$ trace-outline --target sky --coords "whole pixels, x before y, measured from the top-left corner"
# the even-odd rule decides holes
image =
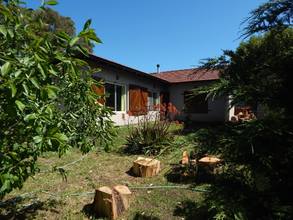
[[[265,2],[264,0],[81,0],[59,0],[59,4],[52,8],[58,11],[61,15],[71,17],[76,25],[77,31],[82,29],[83,25],[87,19],[92,19],[92,26],[103,43],[95,46],[93,54],[145,72],[156,72],[156,64],[160,64],[161,71],[191,68],[198,66],[201,60],[207,58],[221,55],[223,49],[236,49],[242,39],[239,39],[244,25],[240,25],[249,14],[249,12]],[[36,8],[40,4],[41,0],[26,0],[28,7]]]

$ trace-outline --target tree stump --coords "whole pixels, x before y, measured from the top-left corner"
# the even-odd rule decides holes
[[[158,174],[160,170],[160,161],[155,159],[141,157],[137,157],[139,158],[133,162],[132,172],[137,176],[142,177],[150,177],[154,176]]]
[[[111,189],[110,187],[104,186],[97,189],[96,190],[94,201],[94,210],[97,215],[98,216],[102,217],[106,217],[110,219],[115,219],[119,217],[123,212],[129,208],[129,201],[131,194],[130,190],[125,186],[121,185],[117,185]]]
[[[207,173],[214,174],[214,169],[215,171],[216,166],[222,162],[221,159],[218,158],[214,156],[206,156],[198,160],[198,165],[203,168],[204,168]]]
[[[189,164],[189,156],[187,151],[184,151],[182,157],[181,164],[185,165]]]

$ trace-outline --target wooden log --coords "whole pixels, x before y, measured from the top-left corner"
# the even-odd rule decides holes
[[[150,177],[154,176],[158,174],[160,170],[160,161],[155,159],[141,157],[137,157],[139,158],[133,162],[133,165],[132,170],[135,175],[141,177]]]
[[[211,174],[215,174],[215,170],[216,166],[222,162],[221,159],[218,158],[214,156],[206,156],[198,160],[198,165],[204,169],[207,173]]]
[[[97,189],[96,190],[94,201],[94,209],[98,216],[107,217],[111,219],[115,219],[115,216],[113,211],[114,209],[114,202],[113,198],[112,189],[106,186],[104,186]]]
[[[131,194],[130,190],[126,186],[120,185],[118,185],[112,188],[106,186],[98,188],[95,195],[94,202],[94,210],[98,217],[106,217],[110,219],[117,219],[123,212],[129,208],[130,201],[129,203],[129,201]]]
[[[118,185],[113,188],[114,197],[117,209],[116,207],[117,213],[118,217],[121,213],[129,208],[131,192],[127,186],[122,185]]]
[[[204,157],[198,160],[199,163],[205,165],[215,165],[221,162],[222,161],[218,158],[213,156],[208,156]]]
[[[185,165],[189,164],[189,156],[187,152],[188,151],[184,151],[182,157],[181,164]]]

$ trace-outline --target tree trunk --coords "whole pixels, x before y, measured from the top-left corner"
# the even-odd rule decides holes
[[[133,165],[132,170],[135,175],[141,177],[150,177],[154,176],[158,174],[160,170],[160,161],[159,161],[155,159],[148,158],[138,157],[138,159],[133,162]]]
[[[94,209],[97,215],[98,216],[102,217],[106,217],[110,219],[115,219],[119,217],[123,212],[129,208],[129,201],[131,194],[130,190],[126,186],[120,185],[118,185],[112,188],[106,186],[98,188],[96,191],[94,202]]]

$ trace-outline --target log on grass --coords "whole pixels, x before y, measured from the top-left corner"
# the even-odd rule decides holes
[[[181,164],[185,165],[189,164],[189,156],[187,151],[184,151],[182,157]]]
[[[133,165],[132,170],[135,175],[141,177],[150,177],[154,176],[158,174],[160,170],[160,161],[155,159],[141,157],[137,157],[139,158],[133,162]]]
[[[120,185],[116,186],[112,188],[105,186],[101,187],[96,190],[94,201],[94,210],[97,216],[102,217],[106,217],[110,219],[117,219],[123,212],[129,208],[129,201],[131,194],[130,190],[126,186]]]
[[[107,217],[111,219],[115,219],[114,208],[115,204],[114,203],[113,197],[112,190],[110,187],[104,186],[97,189],[96,189],[94,201],[94,207],[95,213],[99,216],[103,217]]]

